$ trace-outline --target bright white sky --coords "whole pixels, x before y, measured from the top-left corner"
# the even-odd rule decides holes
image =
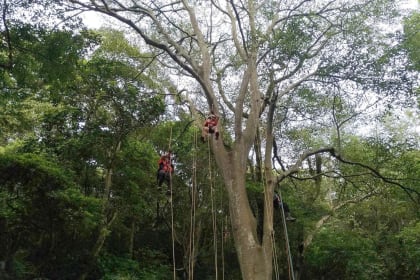
[[[97,13],[95,12],[87,12],[83,14],[84,21],[86,25],[90,28],[95,29],[97,29],[101,27],[110,27],[113,25],[109,23],[109,19],[105,18]],[[419,9],[419,4],[420,0],[403,0],[399,1],[401,9],[403,9],[414,10]]]

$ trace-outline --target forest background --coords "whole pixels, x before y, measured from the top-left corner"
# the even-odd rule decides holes
[[[28,1],[4,1],[0,4],[2,13],[0,56],[0,279],[374,279],[420,279],[420,126],[419,122],[420,14],[415,10],[404,11],[395,1],[241,1]],[[157,188],[156,173],[159,156],[172,150],[175,172],[172,178],[172,196]],[[220,115],[221,139],[200,143],[202,122],[212,108]],[[280,192],[298,220],[286,223],[282,212],[272,207],[273,191]],[[92,29],[84,25],[86,11],[101,13],[104,20],[113,23],[106,28]]]

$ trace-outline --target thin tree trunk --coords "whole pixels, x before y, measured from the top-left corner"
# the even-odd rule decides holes
[[[99,223],[98,235],[95,243],[91,251],[89,258],[89,262],[93,263],[99,255],[100,252],[110,231],[109,230],[115,220],[117,216],[118,211],[113,211],[110,218],[108,213],[109,207],[109,201],[112,184],[112,178],[114,167],[114,160],[116,155],[120,149],[121,142],[118,142],[114,150],[110,152],[108,168],[106,169],[105,176],[104,192],[102,197],[102,201],[101,220]],[[84,270],[78,279],[82,280],[86,279],[90,270],[89,266],[84,269]]]
[[[135,228],[135,222],[136,221],[132,220],[131,225],[130,235],[129,252],[130,258],[133,259],[134,244]]]

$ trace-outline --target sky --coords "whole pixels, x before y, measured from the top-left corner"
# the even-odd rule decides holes
[[[105,17],[101,15],[96,12],[85,12],[82,16],[86,25],[90,28],[95,29],[97,29],[103,27],[116,27],[114,26],[119,23],[117,23],[111,24],[109,18]],[[416,10],[420,13],[420,0],[398,0],[401,9],[410,11],[412,10]],[[397,28],[394,26],[390,28]],[[420,130],[420,128],[417,129]]]
[[[118,23],[111,24],[108,18],[102,16],[97,13],[93,12],[86,12],[83,16],[85,22],[89,28],[96,29],[103,27],[115,28],[115,25],[118,25]],[[402,112],[402,119],[406,122],[405,126],[406,125],[411,122],[410,128],[407,127],[406,131],[411,130],[411,135],[416,135],[415,138],[419,137],[420,133],[420,120],[416,121],[416,117],[412,117],[410,122],[406,117]],[[409,11],[414,10],[420,11],[420,0],[403,0],[399,1],[401,9]],[[360,131],[361,134],[371,134],[373,128],[365,128],[364,131]],[[394,26],[389,29],[397,29],[402,28],[402,26],[398,27]]]
[[[86,25],[90,28],[95,29],[99,29],[97,28],[111,26],[111,24],[109,24],[107,19],[97,13],[93,12],[87,12],[82,15],[82,16]],[[407,9],[412,10],[419,9],[419,4],[420,0],[400,0],[400,5],[401,9]]]

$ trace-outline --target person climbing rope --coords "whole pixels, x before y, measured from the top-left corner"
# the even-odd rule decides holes
[[[214,115],[213,109],[210,113],[210,114],[206,119],[202,128],[202,134],[201,139],[203,143],[206,142],[207,139],[209,134],[215,134],[215,139],[218,140],[219,134],[218,128],[217,127],[219,119],[219,118],[215,113]]]
[[[292,218],[289,207],[287,204],[288,203],[283,202],[283,207],[285,215],[287,221],[294,221],[297,219],[293,217]],[[273,201],[273,205],[275,209],[281,209],[282,205],[282,202],[279,195],[275,192],[274,195]]]
[[[158,185],[160,189],[165,181],[166,183],[169,192],[170,194],[171,180],[172,174],[174,171],[174,166],[171,161],[171,151],[167,151],[169,152],[163,155],[162,155],[158,162],[157,179]]]

